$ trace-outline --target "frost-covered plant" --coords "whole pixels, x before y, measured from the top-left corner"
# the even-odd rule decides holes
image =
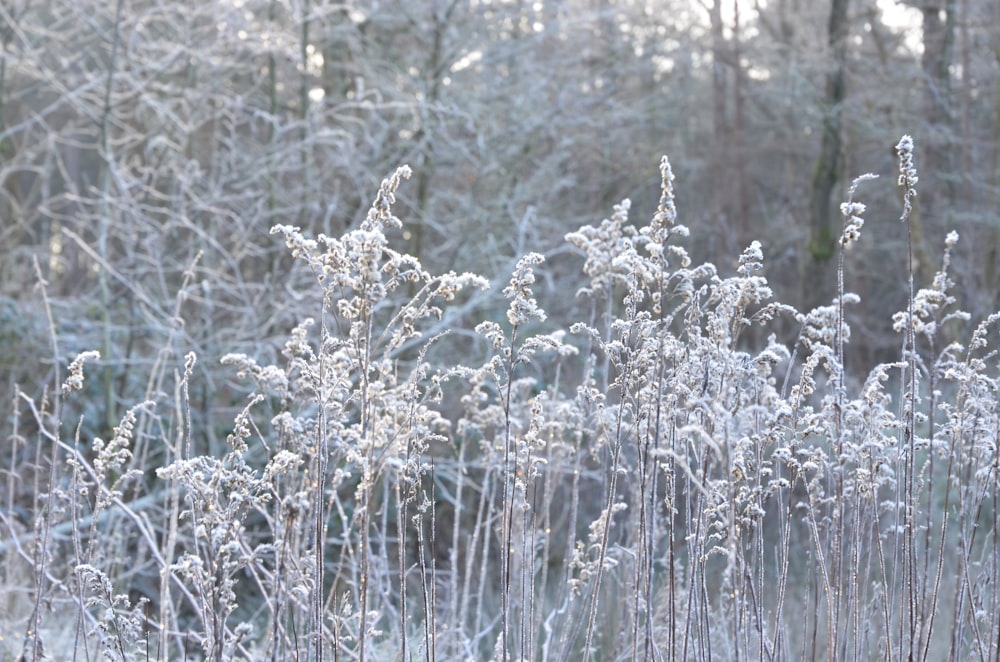
[[[244,522],[250,511],[266,509],[273,493],[267,480],[289,465],[287,458],[277,454],[261,476],[247,463],[248,439],[253,433],[249,410],[264,398],[256,394],[236,418],[233,431],[227,438],[229,450],[223,458],[201,455],[178,461],[157,471],[159,478],[179,484],[184,494],[185,506],[181,516],[191,527],[191,545],[168,570],[188,589],[196,602],[196,612],[201,622],[200,644],[207,659],[222,659],[233,655],[241,639],[247,634],[245,626],[229,627],[229,618],[238,605],[236,586],[239,572],[263,551],[248,544]]]
[[[531,519],[532,505],[529,491],[539,476],[539,466],[545,463],[545,440],[540,433],[544,406],[538,397],[532,402],[526,420],[519,420],[513,401],[521,389],[534,387],[534,379],[515,377],[520,366],[535,361],[539,352],[549,350],[564,356],[575,354],[577,349],[562,343],[562,334],[536,335],[521,338],[529,324],[545,322],[546,316],[535,299],[532,286],[535,281],[534,267],[545,261],[540,254],[530,253],[518,261],[510,280],[502,292],[508,303],[506,317],[510,328],[509,335],[499,323],[488,321],[480,323],[475,330],[489,342],[493,354],[481,371],[489,376],[495,384],[502,415],[498,446],[502,446],[501,475],[501,512],[499,546],[500,597],[501,601],[500,630],[493,657],[500,660],[510,659],[518,641],[521,649],[520,657],[528,656],[530,640],[527,630],[533,611],[535,549]],[[515,608],[512,603],[518,605],[519,627],[514,629]]]
[[[98,643],[104,654],[109,659],[122,661],[136,659],[144,652],[143,642],[147,639],[146,622],[142,615],[142,604],[132,606],[127,596],[114,591],[111,580],[104,572],[89,564],[81,564],[76,567],[77,580],[81,585],[81,592],[86,596],[84,604],[86,608],[96,610],[101,614],[96,620],[95,630],[98,636]]]
[[[587,543],[580,542],[571,565],[579,571],[572,586],[587,593],[585,657],[590,654],[599,619],[602,576],[630,559],[633,600],[623,615],[632,651],[656,649],[652,616],[659,589],[672,604],[682,591],[678,584],[660,585],[651,578],[656,564],[675,565],[677,545],[686,538],[689,558],[699,558],[692,577],[697,584],[705,580],[705,564],[714,549],[727,557],[726,577],[740,577],[742,530],[758,528],[769,470],[752,435],[761,435],[762,410],[777,398],[771,371],[788,353],[774,341],[757,357],[738,349],[744,327],[771,318],[783,308],[764,304],[772,295],[762,274],[764,254],[756,241],[741,256],[736,277],[720,278],[711,264],[691,269],[687,253],[672,240],[687,235],[686,228],[676,224],[670,164],[666,159],[661,163],[662,195],[654,219],[610,262],[627,266],[622,316],[612,324],[608,340],[600,330],[577,325],[575,330],[588,333],[607,357],[614,376],[610,386],[617,399],[594,423],[606,446],[608,471],[606,497],[600,516],[591,523]],[[682,499],[696,501],[705,518],[693,521],[677,508]],[[673,611],[668,618],[670,635],[684,637],[688,624]],[[631,509],[635,512],[616,528],[615,516]],[[703,607],[691,602],[688,608],[700,611]]]
[[[773,299],[763,242],[749,242],[729,274],[711,264],[692,266],[679,222],[669,160],[660,162],[661,198],[647,225],[633,225],[627,199],[597,226],[584,226],[565,240],[581,254],[583,320],[564,329],[546,314],[535,281],[547,266],[541,253],[517,259],[502,299],[479,325],[468,321],[467,288],[486,288],[485,280],[469,274],[432,275],[413,257],[392,248],[403,167],[384,181],[366,218],[340,237],[314,237],[288,225],[275,226],[294,256],[288,288],[302,286],[303,275],[320,296],[312,313],[292,328],[275,364],[234,352],[221,359],[249,389],[222,448],[204,447],[190,413],[188,386],[196,378],[194,353],[179,361],[171,407],[159,395],[126,411],[107,443],[79,426],[72,442],[62,439],[60,399],[80,397],[86,363],[100,359],[87,351],[73,361],[45,400],[22,398],[49,455],[35,455],[37,516],[31,531],[0,515],[12,539],[0,538],[0,549],[33,566],[30,616],[24,616],[23,656],[41,659],[47,603],[75,604],[77,656],[140,660],[155,647],[158,657],[202,656],[208,659],[964,659],[996,656],[1000,376],[995,314],[969,331],[949,269],[957,233],[946,236],[941,270],[918,289],[911,263],[907,307],[892,318],[901,354],[863,373],[849,374],[850,307],[861,299],[847,288],[848,256],[864,240],[866,206],[854,198],[869,174],[854,180],[843,204],[836,295],[829,304],[800,312]],[[899,143],[904,222],[913,213],[917,180],[913,142]],[[164,461],[156,472],[133,450],[160,428]],[[135,553],[141,585],[118,559]],[[459,361],[452,341],[474,342]]]
[[[414,257],[390,249],[385,231],[401,226],[391,211],[399,184],[411,173],[405,166],[384,181],[369,212],[358,228],[338,237],[306,238],[296,227],[276,226],[271,232],[283,235],[293,255],[308,267],[324,294],[318,323],[308,319],[294,330],[284,350],[286,367],[259,366],[250,357],[234,355],[224,358],[254,380],[260,394],[279,398],[281,411],[272,421],[277,434],[270,451],[302,467],[290,472],[297,477],[272,487],[276,506],[267,516],[276,531],[272,553],[281,567],[269,569],[275,581],[302,576],[284,589],[292,592],[271,605],[275,631],[289,631],[271,644],[279,650],[294,649],[294,629],[303,625],[297,610],[309,605],[305,628],[313,654],[321,657],[326,646],[336,650],[350,642],[356,656],[365,659],[370,643],[391,627],[399,632],[399,645],[407,651],[406,629],[410,627],[408,588],[411,576],[406,550],[412,515],[420,526],[425,512],[424,479],[430,467],[424,456],[430,444],[444,440],[448,423],[435,408],[447,372],[434,369],[426,362],[426,349],[440,336],[424,337],[429,324],[443,318],[442,305],[451,302],[463,288],[487,286],[485,279],[469,274],[430,275]],[[347,600],[335,627],[338,634],[326,631],[326,602],[330,600]],[[423,618],[431,622],[433,574],[424,572],[422,593],[427,597]],[[389,529],[389,496],[394,497],[394,532]],[[393,537],[399,554],[392,560],[386,546]],[[304,565],[293,571],[290,553]],[[331,547],[326,541],[331,534],[340,542]]]

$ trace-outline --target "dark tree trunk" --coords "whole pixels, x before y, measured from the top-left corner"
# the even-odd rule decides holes
[[[922,33],[924,49],[921,62],[924,80],[924,113],[927,129],[921,169],[920,191],[917,208],[915,235],[921,239],[916,246],[920,279],[925,280],[932,277],[936,267],[928,256],[932,253],[927,244],[928,230],[936,243],[953,220],[947,216],[954,207],[957,190],[952,152],[955,148],[952,91],[950,68],[953,60],[956,8],[955,0],[931,0],[920,7],[923,15]]]
[[[740,9],[739,0],[732,0],[733,18],[731,35],[727,40],[722,14],[722,0],[715,0],[710,7],[713,63],[712,77],[713,119],[713,141],[712,164],[715,184],[713,188],[713,214],[715,218],[717,239],[712,248],[712,261],[728,260],[740,252],[748,241],[750,208],[746,169],[747,152],[745,136],[746,126],[746,86],[745,73],[742,63]]]
[[[807,250],[806,272],[803,279],[803,300],[807,307],[828,303],[833,294],[834,279],[831,274],[838,233],[834,225],[831,197],[840,176],[842,141],[842,106],[846,96],[846,71],[849,0],[832,0],[828,24],[828,45],[832,55],[832,69],[827,73],[825,89],[825,110],[822,130],[820,151],[813,173],[810,195],[810,234]]]
[[[727,147],[730,137],[727,106],[727,94],[726,43],[722,15],[722,0],[714,0],[710,10],[710,20],[712,39],[712,92],[713,114],[713,147],[712,160],[713,178],[716,184],[713,188],[712,209],[716,226],[715,239],[710,250],[710,255],[713,262],[719,262],[720,253],[729,250],[730,224],[731,209],[728,189]]]

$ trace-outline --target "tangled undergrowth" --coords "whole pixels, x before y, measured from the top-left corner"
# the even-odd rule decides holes
[[[475,274],[429,274],[415,258],[392,249],[395,193],[410,171],[404,167],[384,181],[365,220],[343,236],[309,238],[292,226],[273,227],[321,295],[315,315],[292,330],[275,366],[240,353],[221,358],[248,388],[222,453],[206,452],[191,419],[189,389],[198,357],[189,352],[150,398],[126,411],[110,440],[90,438],[63,411],[100,355],[84,351],[38,399],[20,393],[12,426],[0,523],[4,653],[28,659],[468,660],[995,659],[1000,652],[998,453],[997,313],[974,324],[957,306],[947,270],[957,234],[946,237],[941,270],[925,288],[904,277],[908,305],[892,317],[900,346],[898,360],[874,366],[863,380],[852,380],[844,369],[851,331],[844,309],[859,298],[844,289],[845,251],[862,238],[864,205],[854,199],[866,175],[855,181],[844,204],[836,297],[829,305],[803,312],[772,300],[760,243],[745,248],[733,275],[690,261],[675,208],[671,165],[663,158],[661,200],[648,226],[632,225],[626,199],[607,220],[566,235],[582,257],[589,318],[565,327],[547,317],[533,290],[543,255],[521,257],[505,289],[506,316],[472,321],[464,303],[489,284]],[[898,143],[904,233],[918,185],[911,139]],[[778,319],[797,334],[785,339],[772,330]]]

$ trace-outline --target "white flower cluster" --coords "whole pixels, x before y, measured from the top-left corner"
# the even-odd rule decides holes
[[[580,250],[585,256],[583,271],[590,279],[589,288],[580,288],[578,295],[589,295],[602,298],[608,296],[615,286],[624,284],[628,266],[620,263],[613,263],[612,258],[632,246],[637,235],[636,229],[628,224],[628,215],[631,204],[630,200],[626,199],[614,206],[614,212],[610,218],[603,220],[599,226],[585,226],[565,236],[566,241]]]
[[[533,319],[540,322],[546,319],[544,311],[538,306],[531,287],[535,281],[533,267],[544,262],[544,257],[537,253],[529,253],[519,259],[517,263],[508,285],[503,290],[503,294],[510,302],[507,314],[507,318],[511,326],[515,328],[523,326]]]
[[[906,221],[912,210],[912,200],[917,194],[916,186],[919,180],[914,162],[914,144],[912,138],[908,135],[904,135],[896,146],[899,162],[899,170],[898,185],[904,189],[904,207],[901,217],[901,221]]]
[[[839,241],[842,247],[846,247],[859,239],[864,223],[862,216],[866,210],[866,206],[862,203],[854,201],[854,195],[858,187],[862,182],[876,179],[877,175],[869,173],[854,179],[848,191],[847,201],[841,204],[840,210],[845,219],[845,224]]]
[[[95,361],[100,359],[100,352],[91,350],[80,353],[70,364],[68,368],[69,374],[62,385],[61,389],[63,394],[67,394],[72,391],[82,389],[84,381],[83,368],[84,364],[89,361]]]
[[[909,325],[915,335],[922,335],[929,340],[933,339],[941,325],[951,320],[969,321],[970,315],[964,311],[945,311],[957,302],[956,297],[949,292],[955,284],[948,274],[952,249],[958,241],[958,233],[951,232],[946,236],[942,267],[935,275],[930,287],[919,289],[914,295],[908,310],[896,312],[893,316],[893,329],[897,332],[903,332]]]

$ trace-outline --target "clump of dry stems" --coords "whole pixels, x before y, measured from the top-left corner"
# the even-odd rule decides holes
[[[19,393],[5,461],[6,490],[0,511],[5,655],[83,659],[428,660],[995,659],[1000,653],[1000,505],[997,501],[1000,428],[995,314],[973,326],[957,305],[948,268],[957,233],[947,235],[940,272],[920,289],[909,263],[907,307],[891,318],[900,337],[900,356],[855,380],[845,370],[852,335],[847,307],[859,299],[845,288],[846,254],[863,236],[865,206],[854,199],[868,175],[855,179],[846,198],[834,301],[805,312],[772,300],[761,243],[748,245],[732,274],[692,261],[682,243],[689,230],[678,222],[670,162],[663,158],[661,200],[648,226],[632,225],[628,199],[609,218],[565,237],[584,259],[578,296],[586,318],[564,327],[547,317],[533,287],[546,259],[536,252],[520,257],[502,294],[506,311],[474,321],[468,305],[489,283],[473,274],[430,274],[417,259],[392,248],[395,194],[410,170],[402,167],[383,183],[364,221],[340,237],[309,237],[296,227],[275,226],[298,264],[289,279],[307,274],[319,294],[314,314],[292,329],[275,365],[241,353],[221,357],[247,391],[221,451],[209,452],[193,427],[189,393],[198,356],[177,358],[171,396],[160,394],[125,411],[109,442],[87,436],[65,411],[99,354],[85,351],[37,398]],[[898,144],[906,232],[918,182],[912,139]],[[53,357],[63,362],[58,338],[50,319]],[[767,331],[779,316],[792,338]]]

